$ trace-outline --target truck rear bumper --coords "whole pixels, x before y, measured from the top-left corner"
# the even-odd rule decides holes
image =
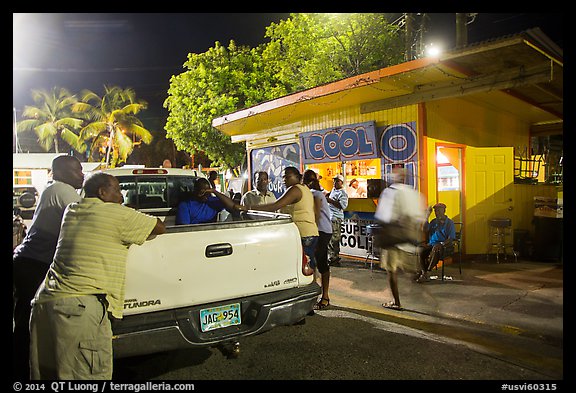
[[[190,307],[174,310],[168,310],[127,316],[121,320],[112,321],[114,357],[119,358],[193,347],[208,347],[231,341],[237,340],[242,337],[259,334],[269,330],[276,326],[290,325],[300,321],[312,310],[321,292],[320,286],[314,282],[304,287],[289,289],[265,294]],[[230,304],[241,303],[242,324],[203,332],[200,327],[200,310]]]

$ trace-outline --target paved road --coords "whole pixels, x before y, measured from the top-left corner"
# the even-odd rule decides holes
[[[562,350],[555,345],[528,338],[504,333],[484,327],[443,324],[350,309],[335,306],[307,317],[305,325],[279,327],[261,335],[242,339],[239,359],[227,359],[216,349],[183,350],[116,361],[115,378],[126,380],[158,379],[165,380],[369,380],[482,380],[527,381],[560,379],[562,371]]]
[[[347,261],[341,267],[332,269],[331,292],[332,306],[307,318],[304,325],[279,327],[258,336],[246,338],[241,341],[241,353],[239,359],[227,359],[216,349],[183,350],[116,361],[115,378],[127,380],[170,379],[199,381],[242,380],[366,380],[395,381],[415,380],[550,381],[563,379],[563,270],[561,264],[525,262],[497,264],[484,261],[481,263],[463,263],[461,276],[455,265],[445,268],[452,280],[432,282],[420,285],[412,283],[408,275],[400,275],[400,291],[405,311],[385,310],[379,305],[390,296],[385,272],[376,268],[372,270],[357,262]],[[497,383],[494,388],[501,390]]]

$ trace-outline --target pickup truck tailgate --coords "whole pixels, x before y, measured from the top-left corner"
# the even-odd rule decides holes
[[[298,229],[290,219],[278,219],[266,221],[223,222],[219,223],[169,227],[166,233],[139,246],[131,246],[128,256],[124,315],[178,308],[282,290],[310,284],[313,278],[302,274],[302,253]]]

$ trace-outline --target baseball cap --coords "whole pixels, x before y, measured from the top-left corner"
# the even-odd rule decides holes
[[[343,182],[344,180],[343,176],[341,175],[337,175],[332,178],[335,180],[337,179]]]

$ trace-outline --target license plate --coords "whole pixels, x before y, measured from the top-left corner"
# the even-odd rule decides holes
[[[204,332],[212,330],[240,324],[241,323],[240,304],[238,303],[228,305],[200,310],[201,331]]]

